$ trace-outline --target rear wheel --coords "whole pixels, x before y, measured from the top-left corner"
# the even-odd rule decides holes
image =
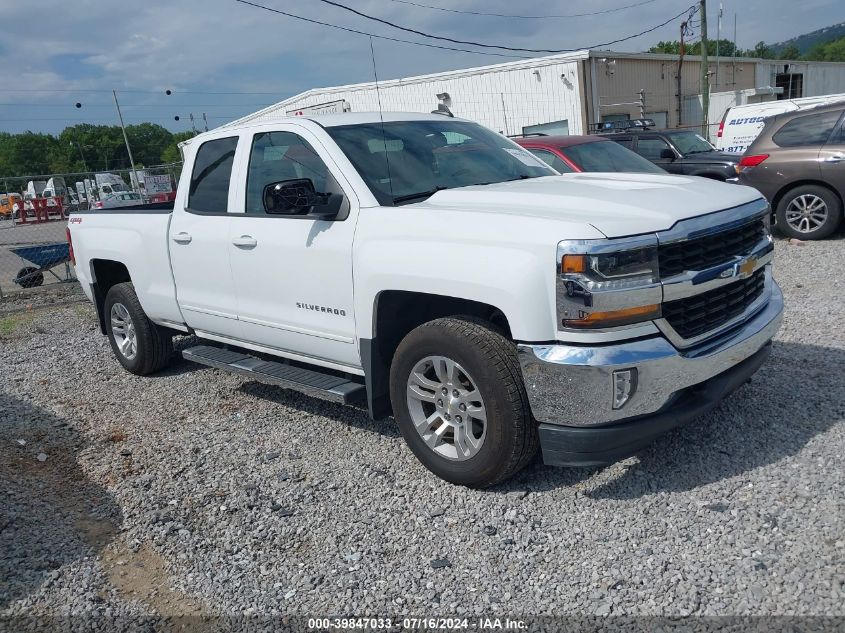
[[[168,331],[149,320],[140,304],[131,282],[124,282],[111,287],[106,296],[104,307],[107,333],[115,356],[125,369],[136,375],[147,375],[155,372],[168,365],[173,352],[172,337]]]
[[[29,288],[41,286],[43,284],[44,278],[43,273],[37,272],[39,269],[35,267],[25,267],[18,271],[17,276],[18,281],[16,282],[23,288]]]
[[[514,344],[494,329],[492,325],[466,317],[438,319],[422,325],[408,334],[398,347],[391,366],[391,399],[397,422],[407,444],[422,463],[435,474],[452,483],[474,487],[486,487],[503,481],[525,466],[538,451],[538,436],[528,403]]]
[[[842,219],[842,203],[834,193],[823,187],[816,185],[805,185],[793,189],[784,195],[777,206],[776,215],[778,228],[790,237],[806,240],[822,239],[836,231]]]

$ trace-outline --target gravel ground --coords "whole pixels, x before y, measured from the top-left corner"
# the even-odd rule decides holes
[[[552,469],[537,463],[503,486],[485,492],[458,488],[438,480],[414,460],[391,421],[371,422],[363,411],[318,400],[182,361],[156,377],[138,378],[120,370],[86,303],[0,315],[0,622],[35,625],[31,618],[87,614],[121,618],[127,629],[155,616],[204,615],[250,616],[351,614],[475,616],[594,615],[803,615],[840,616],[826,625],[839,628],[845,621],[845,475],[841,461],[845,448],[845,348],[842,258],[845,239],[799,245],[777,242],[776,275],[787,296],[787,314],[772,357],[755,378],[712,414],[658,441],[641,455],[602,469]]]

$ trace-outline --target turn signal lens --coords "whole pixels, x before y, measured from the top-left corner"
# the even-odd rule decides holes
[[[597,328],[614,327],[659,318],[661,314],[661,308],[660,304],[649,305],[612,311],[587,313],[583,313],[583,318],[563,320],[564,327],[579,328]]]
[[[563,255],[561,263],[561,273],[585,273],[587,266],[587,257],[584,255]]]

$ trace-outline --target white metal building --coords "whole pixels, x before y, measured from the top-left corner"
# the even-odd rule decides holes
[[[700,57],[686,56],[681,66],[676,55],[583,50],[579,52],[378,82],[378,93],[374,82],[308,90],[239,120],[239,122],[315,112],[372,111],[382,110],[430,112],[444,103],[455,115],[474,120],[509,136],[531,132],[585,134],[590,122],[646,116],[655,119],[657,126],[700,126]],[[717,103],[744,103],[756,100],[813,96],[845,92],[845,63],[724,58],[710,58],[711,93],[725,93]],[[716,124],[722,115],[711,110],[711,124]]]

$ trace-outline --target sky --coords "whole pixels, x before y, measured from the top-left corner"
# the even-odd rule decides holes
[[[195,115],[197,129],[204,129],[202,114],[207,113],[209,129],[311,88],[369,81],[374,79],[369,37],[308,23],[231,0],[149,0],[125,2],[110,0],[42,0],[37,3],[0,0],[0,22],[7,37],[0,39],[0,130],[59,133],[66,126],[84,122],[109,125],[118,123],[111,90],[117,90],[126,123],[156,122],[175,132],[191,129],[189,114]],[[403,0],[337,0],[360,11],[425,32],[465,40],[536,49],[579,49],[633,35],[662,23],[694,2],[688,0],[413,0],[419,4],[464,11],[511,14],[570,14],[608,11],[636,3],[640,6],[593,16],[534,19],[519,19],[456,13],[415,6]],[[732,38],[734,13],[738,16],[738,46],[748,49],[761,40],[773,43],[845,20],[845,2],[838,0],[724,0],[723,37]],[[497,63],[511,58],[441,50],[376,39],[372,40],[379,80]],[[319,0],[253,0],[260,4],[305,17],[389,37],[449,45],[375,23]],[[644,51],[660,40],[677,39],[680,18],[650,33],[607,48],[618,51]],[[710,38],[715,36],[719,1],[708,0]]]

